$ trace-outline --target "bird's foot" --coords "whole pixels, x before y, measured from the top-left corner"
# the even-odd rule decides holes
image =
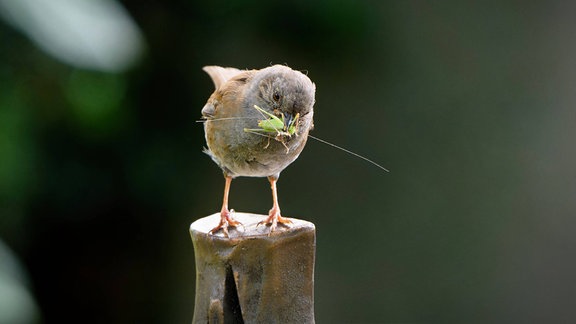
[[[221,212],[221,219],[219,224],[208,232],[213,235],[216,231],[222,230],[226,237],[229,237],[228,228],[228,226],[235,227],[240,226],[243,224],[238,221],[234,219],[233,220],[232,214],[233,216],[234,211],[233,209],[229,211],[227,209],[223,209]]]
[[[270,233],[272,233],[276,228],[278,224],[285,225],[283,226],[288,226],[288,224],[292,224],[291,220],[280,215],[280,210],[277,208],[272,208],[269,213],[269,217],[264,220],[258,223],[258,225],[264,224],[269,225],[270,225]]]

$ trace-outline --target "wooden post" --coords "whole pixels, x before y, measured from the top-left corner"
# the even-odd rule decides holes
[[[229,239],[219,232],[215,236],[207,232],[219,222],[220,214],[215,214],[200,219],[191,224],[190,229],[195,252],[196,272],[196,291],[193,323],[314,323],[314,303],[313,296],[315,249],[315,225],[309,222],[290,218],[294,222],[288,227],[279,225],[277,229],[269,235],[269,226],[257,224],[268,216],[235,212],[234,217],[244,225],[237,228],[229,228]]]

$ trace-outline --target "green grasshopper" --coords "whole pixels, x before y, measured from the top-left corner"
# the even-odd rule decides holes
[[[270,139],[271,137],[282,143],[287,150],[288,154],[289,149],[285,142],[286,137],[290,138],[294,135],[297,135],[299,118],[298,112],[294,118],[287,127],[285,124],[285,116],[281,114],[281,118],[273,114],[268,112],[254,104],[254,108],[261,113],[263,117],[269,116],[269,118],[258,121],[258,128],[250,129],[245,127],[244,131],[268,137]],[[269,141],[266,147],[268,147]]]
[[[295,134],[297,137],[299,119],[299,115],[297,114],[292,122],[286,127],[284,124],[284,116],[278,117],[264,110],[256,105],[253,105],[255,109],[260,112],[263,117],[269,116],[269,118],[258,121],[258,128],[252,129],[244,128],[244,131],[250,133],[266,137],[270,140],[271,137],[282,143],[287,150],[288,154],[289,149],[285,142],[285,137],[289,138]],[[320,142],[338,149],[357,157],[389,173],[389,170],[377,163],[361,155],[339,146],[309,134],[308,137]],[[240,119],[244,117],[231,117],[227,118],[223,118],[210,120],[201,120],[197,122],[212,122],[220,120],[229,120]],[[269,141],[265,148],[267,148],[270,142]]]

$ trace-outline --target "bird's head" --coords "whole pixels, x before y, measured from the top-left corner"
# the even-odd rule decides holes
[[[261,103],[261,108],[285,121],[283,131],[287,131],[290,127],[301,121],[311,125],[313,111],[313,107],[315,100],[315,85],[307,76],[300,72],[281,65],[276,65],[260,70],[255,78],[257,89],[257,101]]]

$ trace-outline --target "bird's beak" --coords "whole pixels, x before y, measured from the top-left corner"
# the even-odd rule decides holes
[[[285,113],[284,114],[284,131],[288,131],[294,119],[294,116],[291,114],[287,112]]]

